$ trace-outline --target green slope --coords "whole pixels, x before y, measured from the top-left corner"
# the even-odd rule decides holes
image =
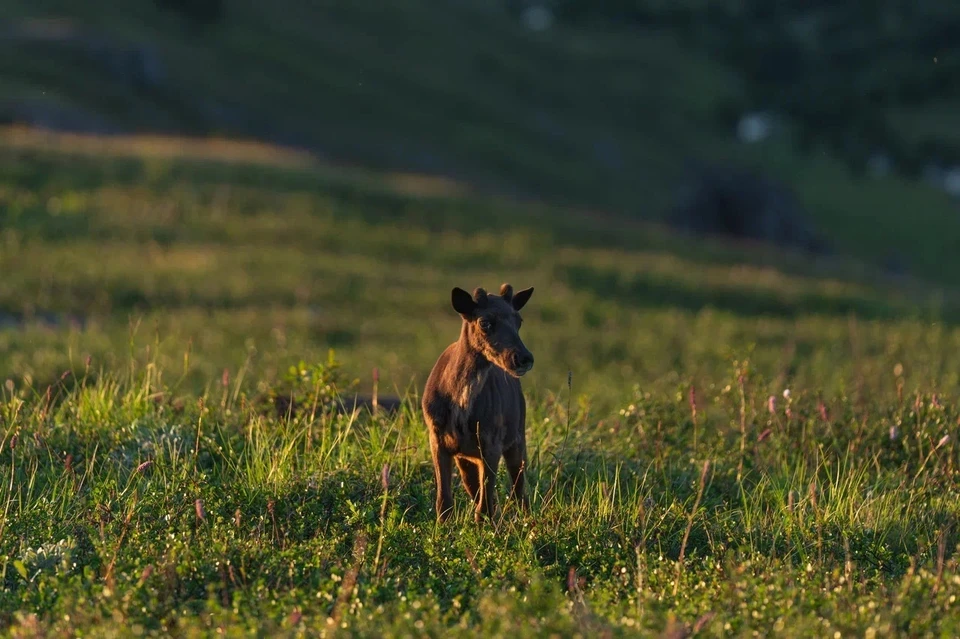
[[[237,0],[228,4],[228,20],[202,37],[189,32],[178,19],[144,2],[115,11],[111,2],[96,0],[82,4],[60,1],[6,3],[11,27],[0,41],[0,86],[9,102],[28,98],[90,113],[90,118],[134,130],[217,132],[302,145],[340,161],[450,175],[499,192],[596,209],[649,220],[661,219],[672,203],[686,159],[719,158],[767,169],[796,189],[812,217],[843,253],[878,264],[896,256],[916,275],[951,285],[960,283],[956,241],[959,222],[950,200],[928,188],[891,179],[877,181],[852,179],[838,161],[795,156],[786,137],[752,148],[739,147],[716,123],[716,107],[743,94],[736,73],[681,44],[668,33],[595,27],[529,33],[507,14],[482,3],[352,3]],[[133,89],[77,43],[85,38],[117,48],[140,42],[162,63],[164,79],[156,89]],[[51,30],[23,19],[62,17],[60,44],[23,44],[23,33]]]
[[[544,206],[523,206],[472,194],[445,194],[436,184],[327,167],[268,148],[234,150],[220,143],[173,143],[154,140],[105,142],[10,132],[0,145],[0,213],[4,230],[0,264],[0,310],[12,317],[42,317],[43,313],[69,314],[87,320],[83,330],[31,328],[0,333],[0,366],[18,378],[52,379],[90,354],[109,364],[128,357],[133,326],[139,347],[162,335],[152,354],[168,369],[179,367],[188,342],[197,353],[188,368],[188,386],[202,386],[224,369],[251,365],[266,383],[298,360],[324,360],[329,347],[342,354],[350,373],[367,381],[374,365],[383,369],[385,389],[419,385],[437,353],[457,334],[457,318],[448,307],[451,286],[496,288],[502,280],[538,289],[530,340],[543,369],[534,386],[542,391],[562,387],[568,370],[577,372],[579,386],[602,402],[614,401],[631,379],[674,385],[678,368],[686,375],[727,366],[733,351],[769,339],[757,357],[776,362],[789,341],[808,339],[823,330],[845,333],[849,314],[867,321],[893,322],[918,338],[926,325],[913,319],[954,321],[957,303],[925,287],[895,285],[848,261],[822,266],[796,256],[679,239],[651,227]],[[798,359],[795,375],[811,384],[840,379],[850,371]],[[235,158],[229,164],[213,160],[219,155]]]

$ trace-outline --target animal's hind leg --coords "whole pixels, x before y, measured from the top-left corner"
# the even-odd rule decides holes
[[[504,451],[504,459],[507,467],[511,482],[510,498],[519,501],[521,508],[525,511],[529,511],[529,502],[525,488],[525,480],[527,461],[526,449],[525,442],[521,440],[512,447]]]
[[[481,492],[479,468],[476,463],[461,457],[456,457],[455,461],[459,470],[461,478],[466,490],[475,504],[475,508],[479,503]]]
[[[451,455],[439,447],[435,442],[431,442],[431,449],[435,473],[436,487],[436,511],[437,519],[442,522],[446,521],[452,513],[453,501],[451,484],[452,476],[452,470]]]

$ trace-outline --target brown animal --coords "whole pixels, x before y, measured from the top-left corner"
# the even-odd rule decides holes
[[[463,484],[475,504],[475,520],[480,521],[482,515],[493,517],[497,508],[496,481],[500,458],[504,458],[512,483],[510,495],[526,512],[530,508],[525,492],[524,476],[527,460],[525,432],[525,403],[519,378],[531,370],[535,358],[518,336],[522,320],[519,312],[533,294],[533,287],[514,293],[512,287],[506,283],[501,286],[499,295],[487,294],[483,288],[475,289],[473,296],[459,287],[452,290],[452,306],[462,318],[460,337],[441,353],[427,380],[421,403],[428,431],[436,479],[436,512],[438,521],[446,521],[452,511],[452,461],[456,462]]]

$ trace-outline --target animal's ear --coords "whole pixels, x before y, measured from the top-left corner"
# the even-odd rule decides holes
[[[452,288],[451,299],[453,308],[464,318],[468,319],[474,316],[477,306],[477,304],[468,292],[458,287]]]
[[[533,294],[534,288],[532,287],[517,292],[513,295],[512,302],[513,308],[517,311],[521,310]]]

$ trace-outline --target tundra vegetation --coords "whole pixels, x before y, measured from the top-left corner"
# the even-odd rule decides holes
[[[269,148],[246,148],[243,162],[219,162],[217,144],[183,144],[170,159],[158,141],[116,139],[92,150],[73,138],[3,140],[0,157],[0,627],[11,636],[245,635],[482,636],[681,636],[952,636],[958,634],[958,418],[960,316],[950,295],[873,279],[856,264],[836,264],[828,271],[800,257],[670,237],[653,228],[539,205],[515,205],[443,189],[430,180],[313,166]],[[419,403],[425,377],[460,323],[442,292],[463,282],[535,284],[537,299],[524,309],[524,340],[537,362],[525,379],[529,514],[504,506],[494,525],[474,522],[472,503],[458,499],[448,523],[437,525],[429,444]],[[339,410],[357,392],[369,393],[375,367],[379,394],[402,398],[395,410]]]

